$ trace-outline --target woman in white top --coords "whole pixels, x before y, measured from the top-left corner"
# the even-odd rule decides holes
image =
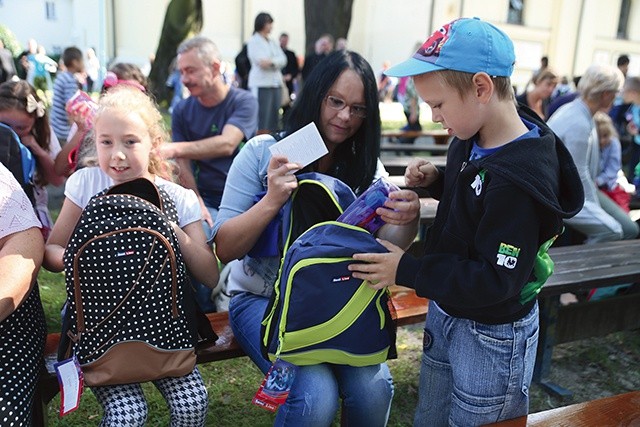
[[[251,65],[248,80],[248,87],[258,100],[259,106],[258,128],[273,131],[279,128],[278,120],[279,110],[281,105],[283,80],[281,70],[287,63],[286,56],[276,40],[269,38],[273,24],[273,18],[267,13],[262,12],[256,16],[254,26],[254,33],[247,43],[247,52]]]

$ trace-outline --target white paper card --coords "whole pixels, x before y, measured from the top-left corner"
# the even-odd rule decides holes
[[[314,122],[310,123],[292,134],[287,136],[280,141],[270,147],[271,155],[282,155],[287,157],[289,162],[298,163],[304,167],[325,155],[328,151],[320,135]]]
[[[74,357],[55,364],[54,366],[57,374],[60,388],[61,398],[60,416],[65,415],[75,410],[79,407],[80,400],[83,390],[83,376],[79,365]]]

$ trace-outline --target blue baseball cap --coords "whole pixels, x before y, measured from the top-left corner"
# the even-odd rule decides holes
[[[431,35],[411,58],[388,69],[384,73],[389,76],[396,77],[410,76],[442,70],[453,70],[471,73],[484,72],[491,76],[502,77],[510,77],[513,71],[515,56],[513,44],[509,37],[502,31],[493,25],[478,18],[460,18],[445,25]]]

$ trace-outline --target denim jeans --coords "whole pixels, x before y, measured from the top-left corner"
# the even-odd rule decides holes
[[[344,365],[322,364],[299,367],[289,396],[285,404],[279,408],[274,425],[279,426],[329,426],[333,422],[339,407],[339,402],[342,398],[342,415],[348,426],[383,426],[387,424],[394,388],[390,372],[386,363],[363,367],[355,367]],[[265,309],[268,304],[268,298],[244,292],[236,295],[231,299],[229,307],[230,324],[236,338],[246,353],[264,374],[272,364],[261,355],[260,336],[261,323]]]
[[[538,313],[538,304],[524,317],[516,322],[497,325],[482,324],[468,319],[450,317],[434,301],[430,301],[425,330],[419,388],[419,399],[413,426],[476,426],[522,416],[528,413],[529,398],[528,394],[534,367],[539,332]]]

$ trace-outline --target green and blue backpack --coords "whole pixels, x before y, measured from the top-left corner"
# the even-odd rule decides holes
[[[317,173],[306,173],[298,176],[299,186],[283,208],[281,237],[283,256],[273,295],[265,313],[262,324],[262,348],[264,356],[271,360],[282,359],[297,365],[328,363],[362,366],[377,364],[396,357],[395,342],[395,324],[389,290],[373,290],[363,281],[352,277],[347,267],[353,261],[353,253],[374,252],[388,252],[368,230],[334,220],[357,198],[345,183],[335,178]]]

